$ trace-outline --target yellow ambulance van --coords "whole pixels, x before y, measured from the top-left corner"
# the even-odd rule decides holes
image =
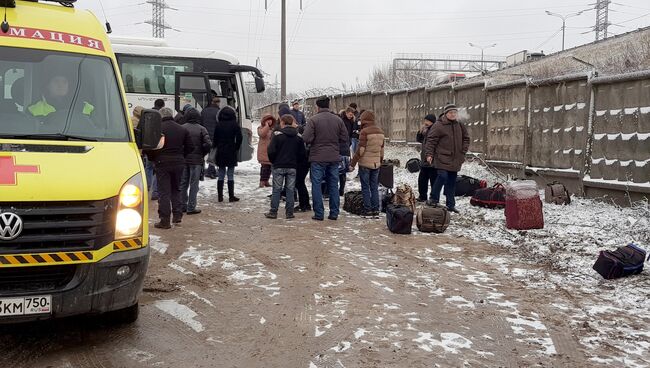
[[[137,319],[139,298],[149,259],[146,184],[140,150],[155,147],[160,137],[160,115],[151,109],[144,112],[136,134],[129,119],[124,92],[116,60],[102,25],[92,13],[75,9],[72,0],[51,2],[0,0],[0,19],[4,19],[0,32],[0,324],[62,317],[81,314],[105,314],[118,321],[131,322]]]

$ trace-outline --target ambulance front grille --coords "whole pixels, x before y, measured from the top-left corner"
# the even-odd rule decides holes
[[[0,268],[0,295],[6,295],[17,292],[45,292],[59,290],[67,286],[73,278],[75,274],[77,265],[64,265],[62,266],[49,266],[27,267],[5,268]]]
[[[42,252],[94,250],[106,245],[113,241],[117,204],[117,197],[111,199],[96,201],[45,202],[0,202],[0,213],[10,212],[19,216],[23,222],[23,229],[20,235],[16,239],[8,241],[0,240],[0,254],[20,254]]]

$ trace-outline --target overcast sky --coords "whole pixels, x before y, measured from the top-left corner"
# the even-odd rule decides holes
[[[288,68],[288,92],[297,92],[316,87],[341,87],[341,83],[354,84],[356,80],[364,82],[373,66],[390,62],[396,53],[413,53],[480,54],[480,50],[470,47],[469,42],[484,45],[496,43],[496,47],[486,50],[486,54],[505,56],[525,49],[552,53],[561,49],[561,19],[545,15],[545,10],[566,14],[588,9],[595,0],[546,0],[542,1],[506,0],[453,0],[449,1],[427,0],[303,0],[303,12],[300,11],[300,0],[287,0]],[[169,6],[179,10],[166,10],[166,22],[178,31],[166,30],[166,38],[171,46],[215,49],[233,54],[244,64],[254,65],[258,56],[263,70],[271,75],[266,81],[273,83],[280,73],[280,26],[281,0],[268,0],[268,11],[265,11],[265,0],[166,0]],[[151,5],[141,0],[102,0],[115,35],[151,37],[151,26],[142,23],[151,18]],[[610,33],[619,34],[650,25],[650,2],[646,0],[617,0],[610,5],[610,22],[621,26],[609,26]],[[595,23],[595,11],[591,10],[567,20],[566,48],[594,41],[595,35],[590,29]],[[99,0],[82,0],[77,7],[91,9],[103,20]]]

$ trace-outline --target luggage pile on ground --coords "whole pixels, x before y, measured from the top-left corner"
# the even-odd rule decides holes
[[[536,182],[531,180],[522,180],[508,183],[506,190],[506,203],[505,208],[506,228],[511,229],[520,230],[541,229],[544,227],[543,208]]]

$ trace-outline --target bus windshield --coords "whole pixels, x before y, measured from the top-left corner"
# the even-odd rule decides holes
[[[115,71],[109,58],[88,55],[22,48],[0,47],[0,138],[5,137],[43,139],[50,137],[73,137],[96,141],[128,141],[130,137],[122,98],[119,90]]]

